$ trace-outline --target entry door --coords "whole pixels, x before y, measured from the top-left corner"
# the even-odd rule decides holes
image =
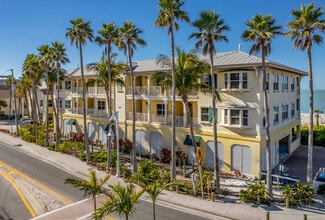
[[[252,154],[251,149],[247,146],[238,145],[234,145],[232,148],[232,152],[231,153],[232,155],[231,168],[233,171],[237,169],[246,174],[252,174]]]
[[[136,152],[140,155],[138,156],[145,155],[147,154],[146,147],[146,132],[141,130],[136,130],[136,142],[135,147],[136,145]]]
[[[163,144],[163,135],[160,133],[156,132],[152,132],[150,135],[150,153],[156,155],[154,156],[159,156],[159,154],[162,148]]]
[[[64,122],[64,135],[66,135],[70,133],[69,125],[67,124],[68,120],[69,119],[65,119]]]
[[[206,154],[205,161],[205,167],[212,168],[214,168],[214,141],[208,141],[206,144],[206,151],[205,156]],[[224,167],[224,147],[222,143],[218,142],[218,161],[219,169],[223,169]]]
[[[274,142],[272,143],[271,144],[271,167],[274,167],[276,164],[276,143]],[[263,148],[262,163],[262,170],[265,171],[267,170],[267,163],[266,159],[267,161],[266,154],[266,147]]]

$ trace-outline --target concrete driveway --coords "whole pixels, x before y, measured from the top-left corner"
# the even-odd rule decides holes
[[[300,145],[296,150],[290,158],[286,160],[283,164],[287,166],[288,166],[289,170],[285,172],[299,177],[300,182],[304,183],[308,182],[306,180],[307,167],[308,147],[307,145]],[[314,146],[313,157],[313,179],[317,172],[318,172],[319,168],[325,168],[325,147]]]

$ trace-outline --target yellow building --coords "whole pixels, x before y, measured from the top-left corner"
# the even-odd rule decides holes
[[[261,171],[266,170],[265,130],[263,86],[261,58],[239,51],[217,53],[214,62],[214,71],[216,78],[216,88],[221,97],[221,101],[217,103],[217,122],[218,151],[220,168],[228,172],[238,169],[244,174],[260,177]],[[300,81],[306,72],[278,63],[267,60],[267,82],[270,116],[271,154],[271,163],[273,169],[291,154],[300,145]],[[147,60],[134,63],[136,111],[136,148],[138,153],[142,155],[158,155],[162,148],[171,149],[172,113],[172,92],[162,90],[160,86],[153,85],[152,75],[156,72],[161,70],[156,64],[155,60]],[[61,105],[64,110],[60,122],[63,134],[67,135],[72,131],[83,131],[82,98],[80,69],[75,69],[68,72],[62,85]],[[212,124],[209,120],[212,98],[211,94],[200,92],[189,95],[190,109],[197,143],[201,146],[205,153],[204,160],[206,167],[213,167],[213,157],[214,153]],[[91,82],[92,86],[86,88],[87,123],[90,139],[97,139],[106,144],[107,138],[107,126],[109,119],[106,97],[103,86]],[[127,138],[132,140],[132,107],[131,84],[130,75],[125,73],[125,86],[115,85],[112,100],[115,104],[113,108],[119,115],[120,138]],[[185,107],[180,97],[176,97],[176,135],[177,147],[188,155],[188,162],[194,160],[193,148],[187,140],[189,133]],[[90,82],[96,80],[96,72],[85,70],[85,81]],[[202,83],[209,83],[209,74],[202,76]]]

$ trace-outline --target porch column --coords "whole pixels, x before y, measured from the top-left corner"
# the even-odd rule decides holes
[[[145,100],[147,101],[147,105],[148,119],[149,124],[151,121],[151,110],[150,112],[151,106],[151,100],[147,99],[149,100]]]
[[[168,119],[168,103],[166,99],[164,102],[165,111],[163,112],[165,112],[164,119],[164,124],[167,125]]]

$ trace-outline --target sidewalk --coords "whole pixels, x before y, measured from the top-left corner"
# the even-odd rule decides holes
[[[267,212],[269,212],[269,220],[290,220],[303,219],[304,214],[306,214],[308,220],[316,220],[325,219],[325,210],[318,209],[311,207],[288,209],[284,207],[273,205],[269,206],[228,202],[222,200],[212,201],[208,201],[200,198],[168,191],[164,191],[158,198],[158,203],[160,203],[181,208],[183,207],[222,217],[229,219],[252,220],[262,220],[266,219]],[[93,167],[72,156],[52,151],[34,144],[25,142],[18,138],[13,138],[11,135],[0,132],[0,141],[13,146],[19,146],[20,150],[28,154],[36,156],[42,160],[55,165],[60,168],[81,178],[88,179],[89,170],[93,169]],[[92,201],[89,202],[90,199],[72,204],[39,216],[33,219],[89,219],[89,212],[92,212]],[[112,175],[107,184],[113,184],[118,181],[123,183],[123,179]],[[96,171],[99,178],[103,178],[106,174],[105,171]],[[146,199],[144,195],[142,199]]]

